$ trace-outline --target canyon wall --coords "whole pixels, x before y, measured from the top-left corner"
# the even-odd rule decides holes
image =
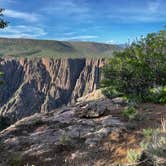
[[[101,75],[101,68],[106,60],[102,59],[62,59],[40,58],[31,59],[23,58],[5,58],[0,60],[1,66],[1,70],[4,74],[2,79],[4,83],[0,87],[0,115],[6,116],[10,118],[14,122],[24,117],[32,115],[39,112],[48,112],[64,105],[68,104],[73,103],[80,97],[98,88]]]

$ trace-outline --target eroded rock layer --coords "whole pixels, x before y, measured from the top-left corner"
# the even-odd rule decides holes
[[[35,59],[19,58],[21,59],[13,58],[6,58],[1,60],[1,69],[4,74],[3,78],[4,84],[0,88],[0,103],[1,105],[0,114],[6,116],[10,117],[11,121],[16,121],[24,117],[32,115],[35,113],[44,112],[48,112],[63,105],[66,105],[72,102],[74,102],[80,97],[96,89],[99,85],[99,81],[101,76],[101,72],[100,70],[104,63],[104,59],[61,59],[41,58]]]

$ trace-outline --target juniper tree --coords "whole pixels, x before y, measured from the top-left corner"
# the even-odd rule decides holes
[[[6,27],[8,23],[8,22],[3,19],[4,15],[3,14],[4,9],[0,8],[0,28],[2,29]]]
[[[104,78],[101,84],[103,87],[107,87],[106,92],[109,96],[111,94],[120,95],[126,94],[129,95],[135,95],[143,99],[145,99],[149,93],[149,89],[154,88],[160,86],[166,86],[166,29],[165,29],[158,32],[149,34],[145,37],[143,37],[138,40],[134,41],[131,45],[120,52],[115,53],[114,57],[110,59],[109,63],[104,66],[103,70]]]

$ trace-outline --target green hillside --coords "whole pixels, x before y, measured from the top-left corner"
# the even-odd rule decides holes
[[[21,56],[30,57],[110,57],[114,51],[116,51],[120,49],[119,47],[115,45],[98,43],[92,42],[67,42],[63,41],[43,40],[23,39],[0,38],[0,56],[8,56],[23,57]]]

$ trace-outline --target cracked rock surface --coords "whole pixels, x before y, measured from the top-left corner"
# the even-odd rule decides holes
[[[97,101],[82,102],[72,106],[66,107],[46,113],[37,113],[29,117],[27,117],[17,122],[8,128],[0,132],[0,166],[7,166],[14,162],[19,162],[20,165],[28,164],[32,165],[53,166],[57,165],[59,166],[67,164],[71,165],[75,162],[81,162],[80,165],[87,163],[84,161],[94,162],[89,164],[93,165],[101,157],[100,154],[104,155],[102,148],[95,148],[113,131],[119,132],[123,130],[124,124],[119,120],[111,115],[111,111],[122,108],[121,104],[118,105],[113,103],[111,99],[101,99]],[[80,154],[82,156],[80,159]]]

